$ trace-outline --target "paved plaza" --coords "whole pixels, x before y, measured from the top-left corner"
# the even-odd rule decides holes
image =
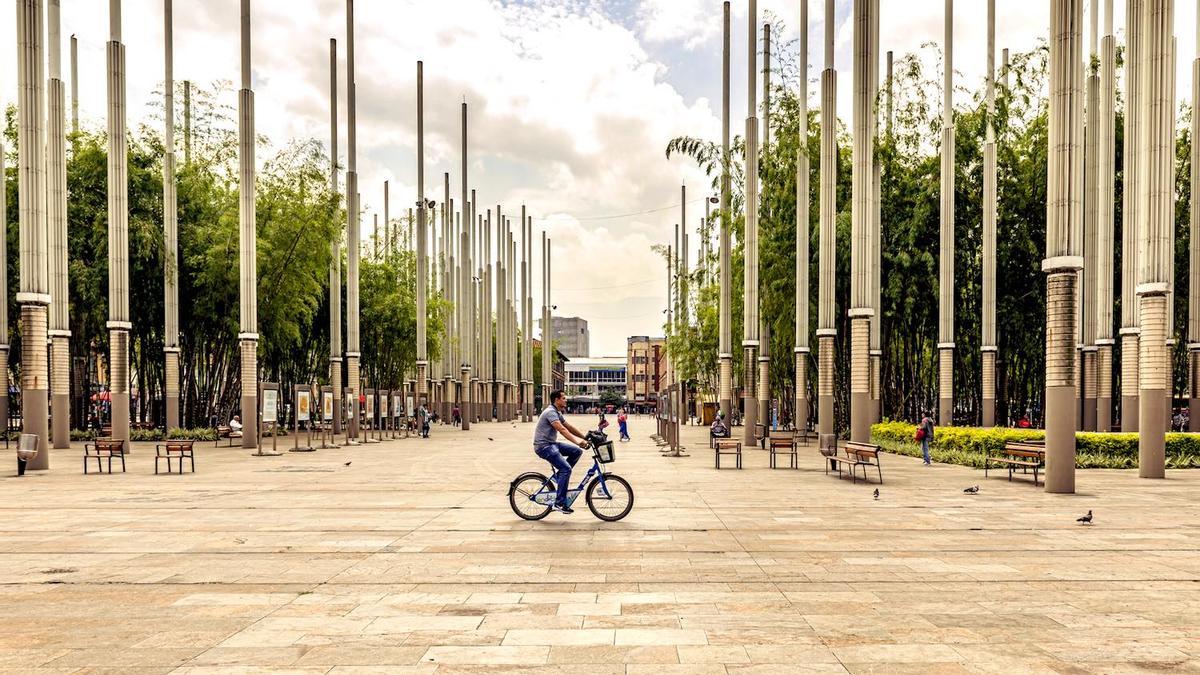
[[[1166,481],[1139,480],[1134,471],[1080,471],[1078,495],[1061,496],[961,467],[922,467],[916,459],[885,455],[879,500],[870,486],[825,475],[814,448],[803,449],[799,470],[769,470],[765,451],[748,450],[744,470],[714,471],[703,428],[684,429],[692,457],[667,460],[649,440],[653,419],[633,418],[631,443],[619,445],[613,470],[629,478],[637,494],[630,517],[613,525],[594,519],[580,500],[576,514],[529,523],[514,517],[505,490],[513,475],[543,465],[528,449],[532,425],[482,424],[465,433],[437,427],[433,437],[256,459],[242,449],[199,445],[196,474],[153,476],[152,445],[136,445],[126,475],[82,475],[79,449],[55,452],[53,472],[2,480],[3,532],[0,536],[0,667],[11,672],[210,672],[252,671],[431,673],[489,672],[558,673],[1023,672],[1200,671],[1200,472],[1169,472]],[[1091,508],[1096,525],[1079,526],[1074,519]],[[975,497],[961,490],[981,484]]]

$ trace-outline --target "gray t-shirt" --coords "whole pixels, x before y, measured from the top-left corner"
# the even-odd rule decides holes
[[[535,449],[540,449],[547,446],[557,443],[558,433],[552,423],[555,421],[565,423],[565,419],[561,413],[552,405],[546,407],[539,417],[536,425],[533,442]]]

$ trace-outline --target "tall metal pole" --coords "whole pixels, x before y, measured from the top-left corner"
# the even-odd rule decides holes
[[[1139,431],[1139,355],[1140,333],[1137,288],[1140,256],[1138,231],[1143,214],[1139,196],[1141,189],[1142,162],[1137,159],[1142,147],[1139,143],[1142,122],[1143,74],[1143,0],[1126,0],[1126,48],[1124,53],[1126,92],[1125,98],[1123,172],[1121,326],[1119,332],[1121,342],[1120,411],[1120,427],[1123,432]]]
[[[49,70],[47,82],[48,134],[46,146],[48,243],[48,269],[50,280],[49,332],[50,346],[51,432],[54,449],[70,448],[70,351],[67,231],[66,113],[65,86],[61,78],[60,0],[50,0],[48,6],[48,36]]]
[[[553,385],[552,370],[552,355],[553,351],[550,313],[549,284],[549,273],[550,245],[544,230],[542,236],[542,317],[541,321],[542,361],[541,394],[543,407],[550,405],[549,396]]]
[[[1050,82],[1047,246],[1043,269],[1047,275],[1046,373],[1045,411],[1046,425],[1046,492],[1073,493],[1075,488],[1075,351],[1079,272],[1082,265],[1080,233],[1083,183],[1077,154],[1082,152],[1082,75],[1084,64],[1082,57],[1082,0],[1052,0],[1050,44]]]
[[[4,419],[6,426],[9,419],[9,335],[8,302],[0,303],[0,419]],[[0,237],[0,297],[8,298],[8,261],[7,236]],[[6,234],[8,232],[7,209],[7,189],[0,189],[0,226]],[[0,133],[0,176],[6,181],[6,154],[3,135]],[[22,24],[19,30],[25,30]]]
[[[417,207],[416,306],[417,321],[416,332],[417,398],[421,405],[428,404],[428,371],[426,297],[427,287],[427,207],[424,190],[424,123],[423,100],[423,62],[418,61],[416,74],[417,160],[417,190],[418,196]]]
[[[456,301],[454,293],[455,267],[455,248],[457,237],[454,231],[454,207],[450,195],[450,173],[443,172],[443,215],[442,292],[443,300],[453,308]],[[456,366],[453,357],[454,322],[451,316],[447,316],[443,323],[442,374],[444,419],[451,420],[451,412],[456,400],[454,385],[456,374]]]
[[[759,317],[759,333],[760,345],[758,359],[758,416],[765,429],[769,429],[772,422],[772,412],[769,371],[771,356],[771,324],[756,310]],[[763,157],[770,157],[770,82],[771,48],[771,25],[766,23],[763,27],[763,75],[762,150]],[[766,207],[760,203],[763,213],[760,217],[767,218]],[[754,265],[758,265],[759,252],[756,247]],[[686,238],[685,240],[684,257],[686,262]],[[756,290],[756,305],[759,294]]]
[[[1167,342],[1171,335],[1168,304],[1171,281],[1171,259],[1173,248],[1174,197],[1173,174],[1174,142],[1173,92],[1174,64],[1172,44],[1174,0],[1143,0],[1141,87],[1139,141],[1141,164],[1139,171],[1139,249],[1144,255],[1139,264],[1137,293],[1141,334],[1139,344],[1139,417],[1142,422],[1139,432],[1139,477],[1162,479],[1165,475],[1165,444],[1166,396],[1170,389]]]
[[[176,178],[175,174],[173,48],[173,0],[164,0],[165,71],[164,80],[164,114],[165,118],[163,172],[164,282],[164,336],[166,429],[180,428],[179,391],[178,262]]]
[[[128,442],[129,437],[129,333],[132,327],[129,319],[128,298],[128,197],[125,82],[125,48],[121,40],[121,0],[110,0],[110,40],[108,44],[108,185],[109,237],[108,242],[109,284],[110,387],[112,418],[112,437]]]
[[[720,188],[720,209],[719,312],[719,407],[727,422],[731,421],[731,409],[733,394],[733,366],[731,316],[731,274],[730,265],[731,231],[730,194],[731,190],[730,163],[730,72],[731,32],[730,1],[723,2],[722,113],[722,168]]]
[[[856,442],[868,442],[870,437],[870,336],[871,318],[874,314],[870,273],[872,246],[870,231],[874,223],[874,182],[873,161],[874,155],[873,120],[874,98],[871,89],[871,63],[877,59],[872,31],[873,0],[856,0],[853,7],[854,35],[854,72],[852,200],[851,261],[851,306],[849,311],[851,351],[850,439]]]
[[[78,58],[77,41],[76,36],[72,33],[70,40],[71,102],[71,132],[72,136],[78,134],[79,130],[79,107],[78,84]]]
[[[954,199],[955,181],[955,134],[953,108],[953,0],[944,0],[944,27],[943,123],[941,145],[940,242],[939,249],[939,331],[938,340],[939,368],[938,385],[939,389],[938,422],[944,426],[953,425],[954,315],[955,203]]]
[[[1190,204],[1189,280],[1188,299],[1188,329],[1187,333],[1189,376],[1189,430],[1193,432],[1200,431],[1200,240],[1200,200],[1193,197]],[[1197,52],[1192,65],[1193,108],[1200,98],[1197,94],[1200,90],[1200,43],[1197,43]],[[1191,147],[1190,168],[1193,185],[1200,185],[1200,154],[1193,143]],[[1200,138],[1200,115],[1192,114],[1191,135],[1193,139]],[[1200,12],[1197,16],[1197,32],[1200,33]],[[1110,37],[1106,35],[1106,45]],[[1112,0],[1106,0],[1111,5]]]
[[[809,401],[808,394],[808,365],[810,349],[809,334],[809,305],[810,189],[808,142],[809,137],[807,72],[808,68],[808,1],[799,2],[800,9],[799,30],[799,90],[797,94],[800,126],[796,170],[795,304],[795,394],[793,420],[795,429],[802,431],[807,430]]]
[[[982,265],[982,338],[981,343],[982,427],[994,427],[996,422],[996,361],[998,346],[996,327],[996,263],[997,177],[996,148],[994,126],[995,102],[995,0],[987,0],[986,96],[987,122],[983,153],[983,202]]]
[[[743,353],[743,395],[745,411],[744,420],[743,441],[746,446],[755,445],[755,427],[758,421],[758,403],[756,399],[756,365],[759,342],[758,285],[758,130],[756,85],[757,71],[757,0],[749,0],[748,31],[748,50],[747,115],[745,135],[745,215],[744,240],[745,262],[744,268]]]
[[[868,257],[869,296],[872,309],[870,320],[870,372],[868,413],[870,425],[882,419],[882,332],[881,328],[882,298],[881,274],[882,264],[882,214],[881,183],[882,167],[878,153],[872,153],[871,160],[871,215],[869,227],[870,250]],[[879,82],[880,0],[871,0],[871,30],[872,55],[869,65],[870,96],[872,103],[870,110],[870,129],[873,146],[878,143],[879,125],[878,100]]]
[[[460,364],[461,430],[470,430],[471,422],[474,418],[471,365],[472,350],[468,342],[474,343],[474,334],[471,327],[471,318],[473,294],[472,269],[472,252],[471,235],[474,218],[471,208],[472,203],[468,198],[468,150],[467,104],[464,100],[461,106],[461,197],[462,218],[460,237],[460,263],[461,275],[459,289],[459,338]]]
[[[346,178],[347,220],[347,347],[345,356],[347,369],[347,387],[350,391],[351,400],[348,408],[350,415],[348,436],[350,445],[357,443],[359,431],[360,357],[359,301],[360,221],[357,176],[356,96],[354,32],[354,0],[346,0],[346,40],[347,50],[346,65],[347,73],[348,157]]]
[[[46,356],[47,310],[50,299],[47,258],[45,159],[43,140],[44,96],[43,21],[41,0],[17,0],[18,70],[18,172],[20,263],[20,291],[16,298],[21,307],[22,368],[21,375],[23,432],[37,435],[39,452],[28,466],[33,469],[49,469],[48,432],[48,369]]]
[[[532,422],[536,413],[534,402],[533,355],[532,339],[533,329],[532,270],[533,262],[532,245],[533,241],[532,234],[533,219],[531,214],[526,222],[525,238],[526,254],[529,265],[527,269],[527,284],[524,340],[526,361],[529,365],[527,371],[526,422]]]
[[[258,405],[257,341],[257,288],[255,190],[255,120],[254,95],[251,84],[251,0],[241,0],[241,89],[239,93],[239,146],[240,298],[241,396],[242,412],[245,419],[242,447],[253,448],[258,446],[256,424]]]
[[[530,372],[531,365],[525,349],[529,341],[528,321],[529,317],[528,298],[530,291],[528,273],[530,264],[528,247],[529,241],[526,208],[524,203],[521,208],[521,218],[520,222],[521,232],[521,288],[520,303],[521,307],[519,375],[520,389],[520,417],[523,422],[528,422],[530,413],[529,408],[530,399],[527,384],[531,381]]]
[[[1096,311],[1096,431],[1110,432],[1112,417],[1112,381],[1114,266],[1115,130],[1115,39],[1113,35],[1113,0],[1105,0],[1105,16],[1104,33],[1100,45],[1100,75],[1098,144],[1097,148],[1099,189],[1097,200],[1097,251],[1096,268],[1097,290],[1095,303]]]
[[[329,295],[330,347],[330,381],[334,404],[333,408],[332,431],[334,435],[342,432],[343,389],[342,360],[342,286],[340,265],[342,228],[338,222],[337,232],[330,242],[330,259],[328,291]],[[336,221],[340,213],[340,203],[338,183],[337,66],[336,39],[330,37],[330,192],[332,199],[331,210]]]
[[[822,75],[820,194],[819,215],[820,223],[818,253],[819,258],[818,319],[818,416],[819,432],[822,436],[835,434],[834,403],[834,380],[836,353],[835,285],[836,263],[836,192],[837,170],[836,107],[837,74],[834,65],[834,11],[833,0],[825,0],[824,25],[824,55],[825,67]]]
[[[1081,380],[1077,386],[1080,391],[1080,430],[1096,431],[1096,400],[1098,395],[1096,338],[1098,313],[1097,308],[1099,280],[1097,276],[1100,179],[1099,171],[1100,129],[1100,73],[1091,65],[1098,62],[1098,28],[1099,0],[1092,0],[1089,15],[1089,49],[1085,63],[1086,100],[1084,146],[1084,177],[1083,242],[1084,264],[1081,272],[1080,329],[1079,351],[1081,367]]]

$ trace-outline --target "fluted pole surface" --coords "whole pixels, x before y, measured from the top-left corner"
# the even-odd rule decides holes
[[[833,0],[826,0],[824,16],[825,69],[822,73],[821,144],[818,262],[818,327],[816,333],[818,340],[818,414],[819,434],[835,434],[834,404],[836,345],[836,310],[835,287],[836,263],[836,193],[837,171],[836,104],[837,72],[834,67]]]
[[[417,322],[416,331],[417,401],[423,405],[428,403],[428,371],[429,365],[427,347],[427,317],[426,313],[428,232],[427,211],[428,206],[425,200],[424,183],[424,121],[423,98],[423,62],[418,61],[416,74],[417,162],[417,221],[416,244],[417,248],[416,265],[416,306]]]
[[[871,286],[872,242],[871,232],[874,222],[874,154],[873,119],[874,99],[871,86],[872,61],[876,59],[872,30],[873,0],[856,0],[853,5],[854,53],[853,148],[852,159],[851,293],[849,314],[851,335],[850,439],[857,442],[868,442],[870,434],[870,325],[873,314]]]
[[[795,319],[795,343],[794,350],[795,394],[793,419],[796,430],[807,430],[809,401],[808,394],[808,366],[810,350],[809,331],[809,303],[810,191],[810,164],[808,154],[808,138],[809,134],[807,73],[808,53],[808,2],[799,2],[799,73],[797,98],[799,107],[800,141],[797,152],[796,186],[795,257]]]
[[[346,0],[346,64],[348,155],[346,178],[347,220],[347,296],[346,347],[347,385],[351,400],[347,408],[350,414],[348,437],[352,439],[351,443],[357,442],[359,434],[360,355],[360,290],[359,286],[360,240],[360,203],[358,193],[357,158],[356,100],[354,29],[354,0]]]
[[[1168,305],[1171,280],[1171,259],[1173,248],[1174,198],[1173,171],[1174,148],[1173,71],[1174,64],[1172,44],[1174,0],[1145,0],[1142,4],[1142,58],[1140,62],[1142,93],[1139,103],[1142,117],[1139,121],[1138,140],[1140,150],[1138,232],[1140,257],[1137,289],[1140,333],[1138,366],[1139,400],[1139,477],[1162,479],[1165,475],[1165,398],[1170,389],[1167,343],[1171,336]]]
[[[996,426],[996,364],[998,348],[996,325],[996,260],[997,180],[996,147],[994,124],[995,106],[995,0],[987,0],[986,81],[987,124],[983,156],[983,177],[982,302],[981,378],[982,388],[982,401],[981,422],[984,427]]]
[[[179,373],[178,280],[178,261],[176,177],[174,110],[173,49],[173,0],[164,0],[165,71],[164,78],[164,119],[163,200],[164,256],[164,336],[166,429],[180,427],[179,394],[180,390]]]
[[[126,90],[125,47],[121,40],[121,0],[111,0],[110,5],[110,40],[107,46],[108,80],[108,202],[109,227],[108,248],[109,272],[109,331],[112,438],[129,441],[129,334],[131,327],[128,304],[128,172],[126,122]]]
[[[1078,154],[1082,152],[1082,80],[1083,70],[1081,25],[1083,0],[1052,0],[1050,43],[1050,87],[1046,257],[1042,266],[1047,275],[1046,383],[1046,492],[1072,493],[1075,488],[1075,386],[1076,380],[1075,351],[1078,292],[1078,270],[1082,267],[1079,211],[1083,208],[1082,179]]]
[[[255,190],[255,124],[254,95],[251,84],[251,0],[241,0],[241,89],[239,93],[239,207],[240,297],[241,395],[244,424],[242,444],[244,448],[257,447],[257,426],[254,422],[257,418],[258,403],[257,342],[257,282]]]
[[[1187,338],[1188,342],[1189,404],[1189,431],[1200,431],[1200,204],[1194,196],[1190,202],[1190,220],[1188,309]],[[1191,146],[1190,168],[1193,185],[1200,186],[1200,155],[1194,141]],[[1193,101],[1197,100],[1196,93],[1200,91],[1200,44],[1197,44],[1197,55],[1192,64],[1192,81]],[[1200,115],[1193,113],[1191,123],[1191,139],[1200,138]],[[1198,14],[1197,29],[1200,33],[1200,14]]]
[[[332,431],[334,435],[341,433],[343,425],[343,380],[342,367],[343,363],[342,348],[342,286],[340,265],[342,228],[340,222],[330,243],[330,258],[328,291],[329,295],[330,361],[329,375],[334,404],[333,408]],[[329,44],[330,70],[330,193],[333,200],[331,207],[334,220],[340,221],[340,204],[338,181],[337,66],[336,39],[330,38]]]
[[[1112,422],[1112,385],[1114,266],[1115,242],[1114,238],[1115,160],[1115,39],[1113,35],[1113,0],[1105,0],[1105,26],[1100,48],[1100,76],[1098,148],[1097,245],[1096,275],[1097,279],[1096,310],[1096,382],[1097,386],[1096,411],[1096,430],[1102,432],[1111,431]]]
[[[1121,359],[1120,388],[1120,427],[1123,432],[1139,431],[1139,349],[1140,335],[1137,288],[1140,256],[1138,231],[1142,206],[1139,199],[1142,164],[1137,158],[1141,147],[1138,140],[1142,122],[1143,73],[1141,68],[1143,35],[1143,0],[1126,0],[1126,48],[1124,54],[1126,90],[1123,143],[1123,172],[1121,325],[1120,329]]]
[[[48,262],[51,300],[49,312],[51,415],[51,434],[54,448],[63,449],[70,447],[70,349],[67,232],[66,103],[61,71],[60,0],[48,0],[48,35],[49,69],[47,84],[48,130],[46,149],[47,183],[47,212]]]
[[[758,131],[756,83],[757,71],[757,11],[756,0],[749,0],[748,31],[748,60],[747,115],[745,137],[746,148],[745,167],[745,201],[743,299],[744,304],[743,315],[743,396],[745,411],[744,417],[743,442],[748,446],[755,444],[755,427],[759,420],[758,402],[756,398],[756,366],[759,341],[758,270]]]
[[[48,433],[48,367],[46,355],[48,308],[51,299],[48,275],[48,245],[46,225],[46,169],[43,130],[45,104],[43,90],[44,82],[43,21],[41,0],[17,0],[16,8],[18,60],[18,192],[20,287],[17,296],[21,314],[21,358],[22,432],[37,435],[39,452],[29,463],[29,469],[49,469]]]
[[[939,362],[938,385],[938,423],[943,426],[953,425],[954,316],[955,200],[955,134],[953,104],[953,0],[944,0],[943,110],[941,140],[940,226],[939,245],[939,318],[938,348]]]
[[[719,373],[718,395],[720,411],[724,414],[727,423],[732,419],[731,410],[733,395],[733,367],[731,313],[731,280],[730,257],[731,252],[730,197],[731,188],[730,163],[730,77],[731,31],[730,2],[726,1],[723,6],[722,109],[722,164],[720,184],[720,204],[721,212],[719,266],[719,341],[718,349]]]

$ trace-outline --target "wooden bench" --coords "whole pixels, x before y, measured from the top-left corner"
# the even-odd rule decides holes
[[[729,439],[717,439],[714,445],[715,463],[715,468],[720,469],[720,457],[723,455],[735,455],[735,468],[742,469],[742,445],[740,441]]]
[[[766,442],[769,453],[769,468],[777,468],[777,455],[782,454],[789,458],[789,468],[798,469],[798,447],[796,443],[795,436],[792,432],[775,432],[768,435]]]
[[[1044,467],[1045,455],[1045,449],[1044,442],[1016,441],[1010,441],[1005,443],[1002,449],[994,455],[990,449],[985,452],[984,468],[986,477],[991,464],[995,463],[1007,468],[1008,472],[1008,480],[1011,481],[1015,470],[1019,469],[1024,473],[1028,473],[1029,469],[1033,470],[1034,485],[1039,486],[1038,472]]]
[[[189,440],[172,440],[156,445],[155,468],[155,474],[159,474],[159,460],[165,459],[167,464],[167,473],[171,473],[171,460],[177,460],[179,465],[178,473],[183,474],[184,458],[189,459],[191,471],[195,473],[193,441]]]
[[[105,472],[102,460],[107,459],[107,473],[112,473],[112,458],[117,456],[120,460],[122,472],[126,471],[124,456],[125,452],[125,441],[114,439],[98,439],[92,442],[85,443],[85,451],[83,465],[84,473],[88,474],[88,461],[94,458],[97,462],[97,468],[99,473]]]
[[[827,474],[831,465],[837,469],[840,478],[843,466],[847,468],[852,478],[852,482],[856,482],[856,468],[862,467],[864,482],[868,481],[867,474],[868,467],[876,467],[880,483],[883,483],[879,455],[879,445],[849,441],[843,448],[844,456],[833,455],[828,457],[829,463],[826,467]]]
[[[234,439],[242,437],[242,430],[235,431],[230,427],[226,425],[221,425],[216,428],[217,438],[213,445],[216,446],[220,444],[221,439],[228,439],[228,446],[232,447],[234,443]]]

